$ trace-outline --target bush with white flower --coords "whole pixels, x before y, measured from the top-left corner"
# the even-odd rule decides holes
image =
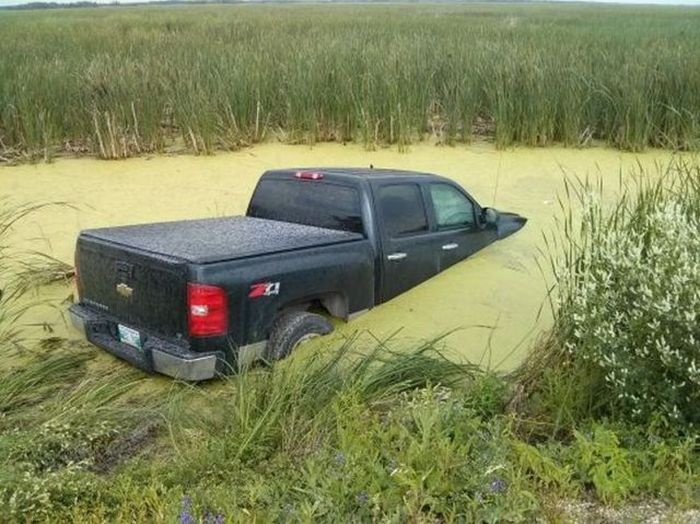
[[[601,203],[594,200],[585,202],[581,233],[575,241],[575,256],[568,258],[566,270],[559,274],[559,298],[557,320],[559,335],[575,364],[591,366],[601,380],[610,413],[637,421],[646,421],[659,416],[673,425],[700,424],[700,168],[677,164],[658,183],[646,184],[635,198],[624,198],[619,206],[611,212],[604,212]]]

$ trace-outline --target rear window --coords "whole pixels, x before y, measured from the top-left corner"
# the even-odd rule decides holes
[[[325,182],[276,179],[264,179],[260,183],[252,199],[248,216],[296,223],[338,230],[364,233],[358,192],[354,188]]]

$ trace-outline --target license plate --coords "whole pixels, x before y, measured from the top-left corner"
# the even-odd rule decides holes
[[[118,328],[119,340],[123,343],[130,345],[137,348],[141,349],[141,340],[140,333],[136,330],[130,328],[120,324],[118,324]]]

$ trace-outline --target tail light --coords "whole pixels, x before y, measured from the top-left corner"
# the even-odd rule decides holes
[[[225,335],[228,330],[228,302],[225,290],[216,286],[188,283],[187,287],[188,315],[188,328],[190,336],[200,337],[207,336]]]

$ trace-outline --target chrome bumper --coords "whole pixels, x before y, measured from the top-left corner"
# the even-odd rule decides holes
[[[221,374],[225,374],[229,367],[222,351],[202,353],[192,352],[185,341],[166,340],[156,336],[147,335],[140,349],[121,342],[115,333],[117,323],[105,315],[98,313],[79,304],[75,304],[68,308],[72,324],[89,342],[145,371],[159,373],[178,379],[188,381],[200,381],[213,378]]]

